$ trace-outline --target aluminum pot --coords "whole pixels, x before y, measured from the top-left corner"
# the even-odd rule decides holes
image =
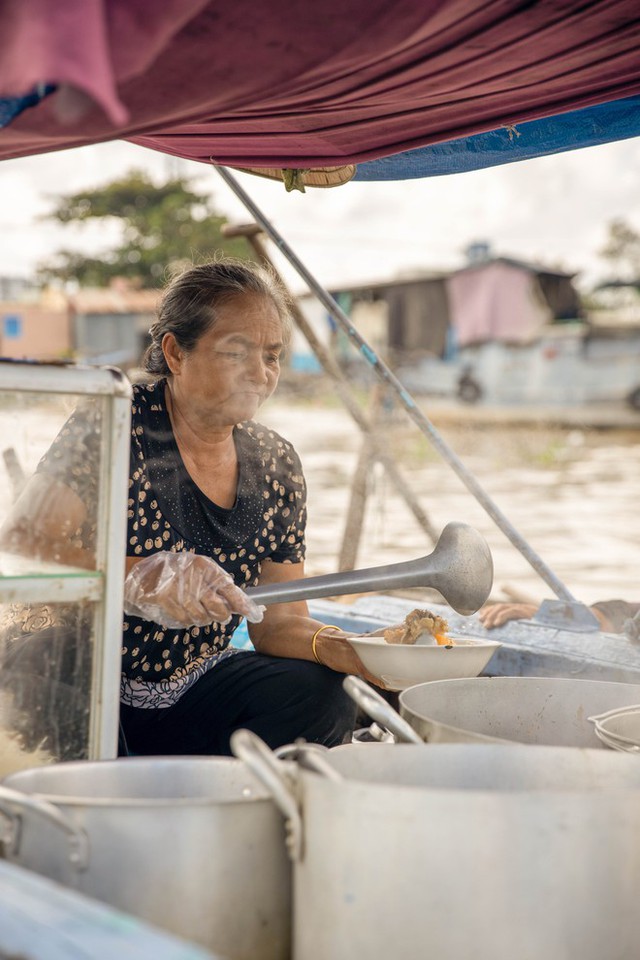
[[[640,702],[640,685],[618,682],[551,678],[479,677],[468,679],[434,681],[409,688],[399,695],[400,713],[422,740],[430,743],[500,741],[563,746],[604,748],[588,718],[606,711]]]
[[[291,903],[291,865],[286,854],[283,820],[265,788],[242,763],[232,758],[171,758],[157,757],[65,763],[23,771],[8,776],[0,787],[0,823],[5,822],[5,854],[6,858],[234,960],[288,960],[290,953]]]
[[[312,758],[314,768],[322,758],[328,775],[306,767],[309,758],[294,763],[277,760],[252,733],[236,731],[231,747],[272,790],[289,824],[289,848],[294,861],[294,911],[293,960],[349,960],[360,956],[372,960],[413,960],[428,956],[451,960],[539,960],[543,957],[565,960],[635,959],[640,935],[637,893],[640,882],[640,763],[633,757],[611,751],[495,744],[398,745],[347,745]]]

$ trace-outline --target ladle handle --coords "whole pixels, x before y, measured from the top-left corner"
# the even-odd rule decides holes
[[[417,560],[403,562],[358,570],[335,573],[254,587],[246,588],[246,594],[259,604],[267,605],[304,599],[309,600],[330,596],[338,596],[351,593],[363,593],[381,589],[394,589],[399,587],[426,586],[425,578],[429,571],[425,569],[432,554]]]
[[[308,600],[329,596],[413,587],[427,587],[436,589],[454,610],[464,615],[469,615],[477,611],[489,596],[493,579],[493,564],[488,546],[480,534],[464,523],[452,522],[445,526],[432,553],[414,560],[358,570],[334,573],[326,575],[247,588],[245,593],[258,603],[266,605],[300,600]]]
[[[403,717],[388,704],[386,700],[364,681],[358,677],[348,675],[343,681],[343,688],[360,709],[379,724],[385,727],[395,736],[397,740],[404,743],[423,744],[424,742],[418,734]]]

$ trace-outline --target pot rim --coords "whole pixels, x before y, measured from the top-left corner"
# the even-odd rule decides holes
[[[101,807],[136,808],[146,807],[167,808],[224,806],[254,804],[262,802],[273,803],[270,794],[240,761],[232,757],[184,756],[125,757],[102,760],[77,760],[52,764],[15,771],[0,780],[0,785],[23,793],[28,796],[37,797],[59,806],[76,807]],[[143,768],[160,762],[171,773],[170,768],[192,768],[196,765],[209,767],[213,771],[216,767],[230,769],[236,767],[245,774],[245,782],[238,784],[236,796],[179,795],[174,797],[156,796],[126,796],[126,783],[120,795],[109,796],[81,793],[59,793],[46,788],[24,790],[24,782],[28,783],[41,774],[46,778],[51,770],[51,776],[88,770],[99,768],[117,767]],[[242,794],[243,790],[250,790],[249,794]]]

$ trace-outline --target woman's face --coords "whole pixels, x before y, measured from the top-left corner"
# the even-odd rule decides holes
[[[188,411],[211,426],[228,426],[254,417],[259,407],[273,392],[279,379],[281,354],[283,349],[283,327],[273,300],[258,294],[240,294],[230,299],[216,310],[217,321],[200,339],[192,350],[186,353],[180,349],[171,335],[166,335],[163,344],[167,361],[172,372],[172,389],[184,412]]]

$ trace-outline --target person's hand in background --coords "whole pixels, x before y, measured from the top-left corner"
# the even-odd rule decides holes
[[[520,619],[531,619],[538,608],[536,604],[532,603],[516,602],[505,602],[488,604],[477,613],[478,618],[486,629],[492,629],[503,625],[511,620]]]
[[[486,629],[491,629],[499,627],[512,620],[524,619],[528,620],[533,619],[538,608],[537,604],[524,602],[500,602],[486,605],[477,614],[479,620]],[[595,605],[589,608],[598,621],[603,632],[615,632],[615,627],[606,614]]]

